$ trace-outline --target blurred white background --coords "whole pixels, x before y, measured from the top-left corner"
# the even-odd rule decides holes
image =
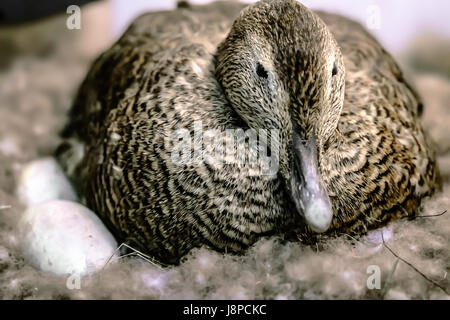
[[[310,8],[319,9],[342,14],[357,20],[367,27],[385,46],[389,50],[393,52],[400,52],[416,36],[431,32],[450,38],[450,0],[434,0],[430,1],[416,0],[318,0],[302,0],[301,2]],[[152,10],[172,9],[175,5],[176,0],[112,0],[112,20],[114,37],[119,36],[133,19],[141,13]],[[208,3],[208,0],[189,0],[193,3]],[[244,2],[254,2],[250,0]]]

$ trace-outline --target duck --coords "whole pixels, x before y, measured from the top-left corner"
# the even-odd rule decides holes
[[[241,254],[261,238],[275,236],[306,243],[316,241],[321,236],[344,234],[357,236],[406,216],[413,216],[419,211],[423,200],[439,189],[439,173],[434,153],[420,122],[423,104],[418,93],[405,79],[395,60],[362,25],[345,17],[309,9],[295,0],[262,0],[249,5],[236,2],[215,2],[204,5],[194,5],[182,0],[175,10],[150,12],[136,18],[120,38],[94,61],[76,96],[55,155],[83,202],[97,214],[118,239],[133,245],[162,263],[177,264],[194,248],[205,247],[224,253]],[[242,146],[244,159],[223,151],[223,146],[229,146],[232,151]],[[259,142],[249,148],[250,140]]]

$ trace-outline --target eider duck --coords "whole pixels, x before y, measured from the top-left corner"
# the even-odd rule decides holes
[[[193,248],[203,246],[229,253],[241,253],[263,236],[275,235],[298,238],[306,242],[319,233],[359,235],[401,217],[415,214],[424,198],[433,194],[439,185],[436,161],[420,122],[422,103],[417,93],[405,80],[396,62],[362,26],[344,17],[310,10],[294,0],[263,0],[251,5],[219,2],[201,6],[190,5],[184,1],[176,10],[147,13],[137,18],[115,44],[95,60],[77,95],[56,156],[87,206],[97,213],[118,238],[137,247],[163,263],[175,264]],[[223,152],[213,153],[226,145],[248,145],[252,134],[258,134],[258,148],[244,148],[245,160],[264,148],[268,157],[257,157],[256,162],[227,159]],[[187,148],[187,161],[175,161],[174,153],[180,154],[179,146]],[[206,139],[205,132],[216,132],[214,143]],[[259,136],[261,132],[267,133],[264,140]],[[265,170],[275,164],[276,170]],[[235,135],[225,135],[230,129]]]

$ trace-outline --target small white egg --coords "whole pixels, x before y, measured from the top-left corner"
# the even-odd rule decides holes
[[[53,200],[32,206],[25,211],[21,220],[21,234],[23,238],[23,246],[25,255],[29,260],[31,264],[43,271],[59,275],[75,274],[84,275],[90,274],[103,268],[117,248],[117,242],[98,217],[92,211],[80,204],[68,201],[58,200]]]

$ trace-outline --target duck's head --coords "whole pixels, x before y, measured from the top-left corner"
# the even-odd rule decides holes
[[[270,136],[270,129],[277,129],[280,137],[279,144],[270,148],[279,148],[279,172],[286,184],[287,189],[298,211],[314,231],[323,232],[328,229],[333,215],[330,200],[322,179],[319,163],[324,145],[336,128],[343,105],[344,93],[345,73],[342,55],[334,38],[322,20],[311,11],[294,0],[263,0],[244,9],[234,23],[228,36],[218,48],[216,64],[216,75],[224,90],[226,96],[235,110],[250,127],[256,129],[266,129]]]

